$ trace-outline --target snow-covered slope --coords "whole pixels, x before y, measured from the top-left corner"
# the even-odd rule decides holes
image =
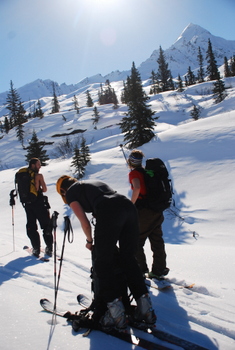
[[[234,269],[235,263],[234,214],[234,202],[235,192],[233,184],[235,169],[234,151],[235,147],[235,113],[234,108],[235,78],[226,79],[228,97],[221,103],[215,106],[211,93],[211,82],[189,87],[182,93],[168,92],[151,97],[150,103],[158,116],[155,139],[141,147],[146,158],[156,156],[162,158],[166,163],[173,181],[177,210],[165,212],[164,232],[170,280],[176,283],[171,290],[162,293],[154,289],[150,290],[154,308],[158,317],[157,328],[182,337],[210,349],[233,350],[235,346],[235,285]],[[52,317],[40,309],[39,300],[44,297],[54,300],[54,283],[55,267],[52,259],[49,263],[41,263],[24,252],[22,247],[29,243],[25,230],[25,213],[18,200],[13,211],[9,205],[9,193],[14,187],[14,175],[17,168],[25,164],[25,152],[12,131],[0,140],[0,157],[1,161],[0,182],[1,195],[0,228],[0,261],[1,349],[7,350],[26,349],[79,349],[108,350],[131,349],[130,345],[106,335],[94,331],[85,339],[80,332],[75,335],[66,320],[57,318],[55,326],[51,325]],[[111,105],[98,107],[101,118],[96,131],[92,123],[92,108],[85,107],[85,92],[79,94],[80,114],[68,110],[70,100],[60,95],[61,113],[49,115],[50,105],[49,99],[44,99],[45,116],[43,120],[33,119],[25,125],[26,139],[31,137],[32,130],[36,131],[39,139],[55,143],[45,147],[51,157],[49,165],[41,169],[48,186],[48,195],[52,211],[59,211],[58,224],[56,232],[58,255],[61,250],[63,239],[63,216],[70,215],[74,231],[74,241],[71,245],[66,240],[57,304],[63,307],[77,312],[76,294],[82,293],[90,294],[90,253],[85,247],[85,239],[78,221],[56,193],[55,184],[61,174],[72,174],[71,158],[58,158],[53,155],[57,143],[66,136],[52,137],[56,134],[68,133],[77,129],[86,129],[85,136],[91,151],[91,160],[86,169],[85,180],[98,179],[104,181],[121,193],[130,197],[130,187],[128,183],[128,170],[119,144],[124,141],[117,124],[127,108],[121,104],[119,110],[113,110]],[[203,107],[201,117],[197,122],[192,120],[190,113],[193,104]],[[146,251],[150,265],[152,257],[150,247],[146,243]],[[184,283],[196,283],[192,289],[178,287]],[[168,346],[174,350],[178,347]],[[154,341],[154,337],[146,336]]]

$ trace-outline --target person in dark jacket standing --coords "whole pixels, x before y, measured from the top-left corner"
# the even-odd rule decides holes
[[[135,207],[131,201],[124,196],[115,191],[106,184],[100,181],[79,182],[74,178],[64,175],[58,179],[56,187],[64,202],[68,204],[79,220],[83,231],[86,237],[86,248],[93,251],[95,258],[93,262],[93,268],[98,279],[99,285],[99,291],[107,305],[107,310],[102,322],[104,326],[112,326],[121,329],[126,327],[126,318],[124,306],[121,299],[121,294],[120,285],[115,277],[114,271],[116,266],[116,262],[117,242],[119,245],[119,261],[121,269],[127,280],[127,284],[137,303],[137,307],[135,311],[135,318],[140,321],[143,321],[149,324],[155,324],[156,318],[144,280],[135,257],[139,233],[137,212]],[[96,221],[93,239],[91,224],[87,217],[86,213],[92,213]]]
[[[164,220],[163,212],[156,212],[151,209],[143,207],[141,204],[142,199],[146,194],[146,190],[143,173],[142,160],[144,155],[142,151],[138,150],[132,150],[128,159],[128,164],[131,170],[129,174],[129,179],[132,189],[132,194],[131,201],[137,206],[140,228],[140,236],[138,249],[136,257],[143,274],[147,274],[151,278],[162,279],[169,273],[169,269],[166,265],[166,259],[165,244],[163,238],[162,224]],[[144,246],[147,238],[149,239],[152,252],[153,252],[153,261],[151,271],[148,269],[146,257],[144,251]]]
[[[29,162],[29,168],[35,172],[35,187],[38,194],[36,200],[32,202],[28,202],[23,204],[26,214],[27,221],[26,226],[27,234],[31,242],[33,249],[33,253],[37,258],[40,254],[40,249],[41,245],[39,231],[38,233],[37,221],[39,222],[40,226],[43,231],[43,236],[46,246],[45,253],[50,256],[52,256],[52,249],[53,241],[51,220],[49,211],[50,207],[47,196],[44,196],[43,193],[47,191],[47,187],[42,174],[38,174],[41,167],[41,161],[37,158],[32,158]]]

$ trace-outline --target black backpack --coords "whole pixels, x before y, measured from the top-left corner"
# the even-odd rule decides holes
[[[15,175],[15,182],[18,194],[19,194],[20,201],[23,203],[31,203],[37,200],[38,192],[36,191],[35,182],[35,172],[28,168],[21,168]]]
[[[141,199],[137,200],[136,205],[138,208],[143,207],[151,209],[157,212],[162,212],[166,209],[169,208],[172,202],[172,198],[173,192],[172,188],[171,179],[168,178],[169,174],[167,169],[164,163],[161,159],[157,158],[150,158],[146,160],[146,164],[145,168],[138,168],[134,169],[143,173],[146,189],[146,195]]]

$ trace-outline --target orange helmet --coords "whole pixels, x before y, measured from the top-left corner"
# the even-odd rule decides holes
[[[70,176],[64,175],[62,176],[57,180],[56,187],[57,192],[60,194],[65,204],[67,204],[65,195],[63,193],[62,195],[61,187],[62,183],[65,179],[70,178]]]

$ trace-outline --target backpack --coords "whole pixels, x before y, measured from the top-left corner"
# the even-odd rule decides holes
[[[17,186],[17,192],[18,192],[21,203],[31,203],[37,200],[38,193],[36,190],[35,183],[35,172],[32,170],[28,168],[21,168],[15,175],[15,183]]]
[[[164,163],[161,159],[157,158],[150,158],[146,160],[146,164],[145,168],[138,168],[134,169],[143,173],[146,189],[146,195],[139,200],[137,200],[137,208],[143,207],[151,209],[157,212],[161,212],[170,207],[172,200],[172,196],[173,192],[172,188],[171,179],[168,178],[169,174],[167,169]]]

